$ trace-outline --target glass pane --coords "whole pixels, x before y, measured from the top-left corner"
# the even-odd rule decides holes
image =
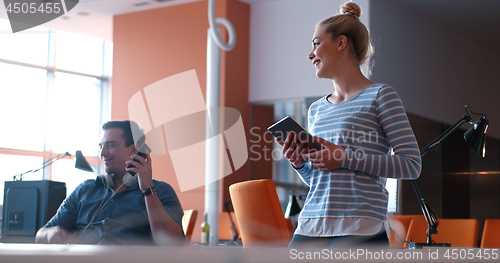
[[[43,66],[47,66],[48,56],[49,30],[41,27],[37,27],[13,34],[9,21],[4,19],[0,19],[0,41],[1,45],[0,52],[0,58],[10,60],[27,63]]]
[[[104,45],[103,40],[95,38],[64,32],[58,31],[56,38],[56,57],[55,64],[56,68],[68,70],[92,75],[101,76],[103,69],[103,55]]]
[[[1,93],[0,98],[0,121],[2,129],[0,129],[0,147],[9,148],[38,151],[43,151],[44,146],[46,111],[46,95],[47,75],[46,70],[37,69],[2,63],[0,63],[0,89]]]
[[[0,173],[0,204],[3,204],[4,190],[4,181],[13,181],[13,176],[23,173],[30,170],[34,170],[39,168],[43,166],[43,157],[23,156],[3,154],[0,154],[0,167],[2,167],[2,173]],[[23,175],[22,180],[43,180],[43,172],[41,169],[39,172],[33,173]]]
[[[52,173],[51,180],[55,181],[64,182],[66,183],[66,189],[67,196],[81,183],[88,179],[95,179],[96,177],[95,173],[83,171],[75,168],[75,159],[62,159],[52,164]],[[92,168],[96,171],[96,166]]]
[[[50,123],[48,127],[49,139],[52,146],[52,151],[57,152],[69,152],[73,155],[76,150],[80,150],[87,156],[98,156],[98,149],[100,129],[101,95],[101,82],[99,79],[57,72],[55,76],[54,85],[54,97],[49,107]]]
[[[386,182],[386,187],[385,187],[389,194],[388,203],[388,212],[393,213],[397,212],[398,206],[398,180],[396,179],[388,178]]]

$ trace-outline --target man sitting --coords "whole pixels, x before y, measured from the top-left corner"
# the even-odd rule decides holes
[[[152,179],[152,168],[150,155],[146,153],[145,157],[134,155],[145,140],[145,135],[135,145],[132,134],[133,129],[143,135],[135,122],[125,121],[110,121],[101,126],[104,132],[99,146],[100,150],[100,157],[104,164],[106,173],[94,180],[87,180],[78,186],[64,201],[53,218],[36,233],[36,243],[45,243],[124,244],[148,244],[179,245],[183,243],[184,237],[181,225],[183,211],[175,191],[169,184]],[[126,168],[129,163],[136,168]],[[136,176],[131,176],[128,172],[135,172]]]

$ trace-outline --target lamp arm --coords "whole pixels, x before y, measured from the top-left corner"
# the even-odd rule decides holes
[[[67,156],[71,156],[72,155],[67,152],[66,153],[60,154],[50,159],[49,159],[43,163],[42,167],[38,168],[34,170],[33,169],[20,174],[14,175],[13,177],[13,181],[16,181],[16,178],[19,177],[19,181],[22,181],[22,176],[26,174],[29,174],[34,173],[50,165],[58,160]]]
[[[416,180],[411,180],[412,185],[417,196],[417,198],[423,214],[428,226],[427,241],[428,244],[432,243],[432,240],[431,235],[433,234],[437,234],[437,227],[439,223],[438,219],[437,218],[431,209],[429,205],[425,199],[422,195],[420,189]]]
[[[438,145],[445,139],[451,135],[454,131],[464,123],[467,122],[471,122],[472,120],[469,114],[467,112],[462,118],[453,125],[450,127],[435,139],[428,145],[420,151],[420,154],[422,158],[429,150]]]
[[[433,243],[431,236],[433,234],[437,234],[437,227],[439,222],[429,205],[423,196],[416,180],[411,180],[411,182],[418,200],[420,206],[423,214],[428,226],[427,240],[427,244]],[[472,121],[470,115],[466,112],[464,116],[453,125],[441,134],[428,145],[420,151],[421,158],[431,149],[440,144],[443,140],[447,138],[463,124],[463,123]]]

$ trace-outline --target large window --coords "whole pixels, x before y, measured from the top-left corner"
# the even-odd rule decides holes
[[[1,92],[0,101],[1,122],[0,137],[0,165],[4,168],[0,176],[0,204],[3,203],[4,181],[12,181],[15,175],[40,168],[50,159],[62,153],[68,152],[73,156],[76,150],[81,150],[98,174],[103,169],[98,159],[98,145],[102,121],[108,119],[109,71],[112,44],[99,39],[63,32],[56,32],[40,27],[12,34],[8,20],[0,19],[0,88]],[[81,171],[74,168],[74,157],[65,157],[52,165],[33,173],[26,173],[21,180],[50,180],[66,182],[68,194],[84,179],[95,178],[96,174]]]

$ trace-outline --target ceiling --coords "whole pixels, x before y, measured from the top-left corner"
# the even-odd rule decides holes
[[[71,10],[61,17],[55,19],[42,25],[44,27],[56,30],[66,31],[96,37],[110,41],[112,41],[112,26],[113,16],[116,15],[147,10],[192,2],[200,1],[202,0],[168,0],[164,1],[150,0],[79,0],[78,4]],[[0,18],[8,19],[5,6],[0,4]]]
[[[199,1],[203,0],[79,0],[76,7],[63,16],[43,24],[42,27],[58,30],[76,33],[112,41],[112,23],[114,15],[124,14],[152,9],[165,7]],[[7,13],[5,9],[5,5],[0,4],[0,18],[8,19]],[[249,4],[273,0],[238,0]]]
[[[392,0],[444,26],[470,37],[475,38],[496,49],[500,44],[500,17],[497,13],[500,9],[500,0]],[[63,16],[41,26],[53,29],[67,31],[96,37],[112,41],[112,17],[116,15],[193,2],[202,0],[80,0],[75,8]],[[8,19],[4,5],[0,5],[0,18]],[[249,4],[274,0],[239,0]]]

